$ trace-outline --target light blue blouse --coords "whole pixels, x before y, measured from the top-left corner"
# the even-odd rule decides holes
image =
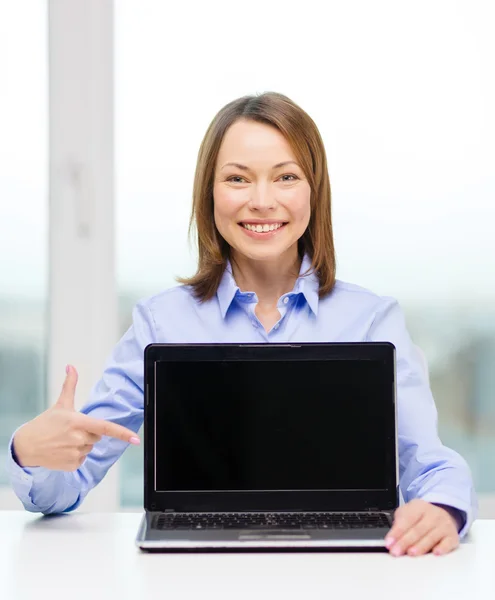
[[[381,297],[361,287],[338,280],[330,294],[319,300],[318,281],[315,275],[301,276],[311,265],[306,256],[301,264],[301,273],[292,291],[281,296],[278,302],[280,319],[267,334],[255,313],[257,298],[255,293],[240,291],[228,266],[216,295],[209,301],[200,303],[186,286],[178,286],[139,301],[134,308],[132,325],[116,345],[108,359],[101,378],[92,389],[90,397],[81,412],[117,423],[137,432],[143,423],[143,349],[151,342],[183,343],[216,342],[266,342],[391,341],[396,347],[397,368],[399,467],[401,493],[406,502],[414,498],[451,506],[461,511],[462,521],[461,537],[467,532],[477,513],[477,501],[469,467],[459,454],[442,444],[437,433],[437,412],[420,356],[408,333],[402,311],[397,301],[390,297]],[[94,447],[80,468],[73,472],[52,471],[43,467],[21,468],[12,455],[12,439],[7,466],[13,488],[27,510],[46,514],[74,510],[124,451],[128,443],[104,436]]]

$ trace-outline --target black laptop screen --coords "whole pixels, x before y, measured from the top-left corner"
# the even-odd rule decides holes
[[[369,360],[313,361],[250,361],[184,362],[156,362],[155,430],[155,491],[372,490],[385,490],[394,458],[387,455],[391,436],[395,436],[392,382],[381,362]]]

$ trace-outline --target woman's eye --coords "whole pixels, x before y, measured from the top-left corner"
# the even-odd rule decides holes
[[[239,176],[232,176],[228,178],[227,179],[228,182],[239,183],[243,183],[246,181],[243,177]],[[284,181],[294,181],[298,179],[299,178],[295,175],[291,174],[284,174],[286,175],[282,175],[280,179]],[[293,178],[291,179],[283,179],[285,178]]]

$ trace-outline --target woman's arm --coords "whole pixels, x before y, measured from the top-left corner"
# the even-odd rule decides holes
[[[391,341],[396,347],[397,375],[398,439],[400,487],[405,501],[420,498],[433,504],[444,505],[458,509],[465,518],[463,527],[460,532],[461,537],[466,534],[477,515],[478,506],[470,470],[466,462],[458,453],[442,444],[437,432],[437,412],[426,374],[423,368],[420,357],[408,333],[402,310],[394,298],[382,298],[367,337],[368,341]]]
[[[105,367],[102,377],[92,389],[89,402],[82,408],[81,412],[96,418],[114,422],[137,432],[143,423],[143,408],[144,348],[150,343],[156,341],[156,330],[150,310],[144,303],[140,302],[133,309],[133,321],[131,326],[116,345]],[[80,468],[72,472],[53,470],[42,467],[21,467],[16,461],[13,446],[14,433],[10,442],[7,468],[13,489],[27,511],[49,514],[73,510],[79,506],[89,491],[101,481],[107,472],[128,446],[127,442],[105,436],[95,445]]]

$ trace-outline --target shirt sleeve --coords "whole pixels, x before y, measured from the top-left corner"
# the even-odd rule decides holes
[[[462,538],[466,534],[477,516],[478,504],[470,469],[466,462],[458,453],[442,444],[438,434],[438,418],[437,411],[420,355],[407,330],[403,312],[395,298],[383,297],[368,332],[367,341],[389,341],[396,346],[399,482],[405,502],[418,498],[457,509],[460,513],[462,527],[459,533]]]
[[[89,400],[80,411],[85,414],[119,424],[137,432],[143,423],[144,411],[144,349],[148,344],[156,341],[156,330],[152,314],[145,302],[138,302],[132,311],[132,324],[114,348],[106,364],[101,378],[92,389]],[[128,446],[127,442],[105,436],[93,446],[84,463],[76,471],[70,472],[49,469],[42,467],[21,467],[16,460],[13,444],[15,431],[10,442],[7,460],[7,471],[14,491],[27,511],[46,514],[72,511],[80,505],[89,491],[101,481],[106,473]]]

